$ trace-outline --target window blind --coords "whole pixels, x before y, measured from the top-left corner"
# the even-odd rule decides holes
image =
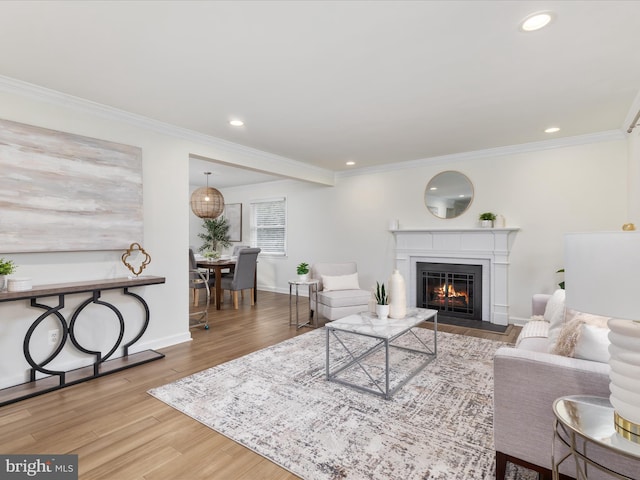
[[[251,203],[251,245],[261,248],[261,254],[274,255],[286,255],[286,198],[277,198],[279,199],[257,200]]]

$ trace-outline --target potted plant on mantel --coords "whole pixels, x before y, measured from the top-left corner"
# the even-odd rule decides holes
[[[481,226],[484,228],[489,228],[493,227],[493,223],[496,218],[496,214],[495,214],[491,212],[485,212],[480,214],[479,219],[481,222]]]
[[[308,263],[301,262],[296,268],[298,279],[301,282],[307,282],[309,278],[309,267]]]
[[[375,301],[376,299],[376,314],[379,319],[384,320],[388,319],[389,312],[388,295],[385,288],[384,283],[382,284],[376,281]]]
[[[14,273],[17,267],[12,260],[5,260],[4,258],[0,258],[0,291],[4,291],[6,288],[6,276]]]

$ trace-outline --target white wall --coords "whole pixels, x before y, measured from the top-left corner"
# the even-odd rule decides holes
[[[354,260],[358,262],[362,288],[369,288],[378,280],[387,280],[393,268],[394,239],[388,231],[389,220],[398,219],[401,228],[420,228],[453,226],[476,227],[479,213],[489,211],[504,215],[508,226],[521,227],[514,243],[509,277],[510,317],[513,323],[529,318],[532,293],[552,292],[563,276],[554,272],[563,267],[563,233],[573,231],[616,230],[627,220],[627,145],[623,138],[616,140],[529,152],[432,164],[339,177],[332,188],[291,181],[284,181],[223,190],[226,202],[243,203],[246,210],[251,199],[285,195],[288,201],[289,250],[287,258],[261,257],[258,272],[259,288],[288,292],[288,280],[295,277],[295,267],[299,262],[342,261]],[[423,202],[424,189],[433,175],[448,169],[458,170],[467,175],[475,186],[475,197],[468,211],[457,219],[443,220],[430,215]],[[248,215],[244,215],[245,231],[248,232]]]

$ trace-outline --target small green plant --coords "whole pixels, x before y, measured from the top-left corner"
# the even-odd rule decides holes
[[[384,284],[385,283],[381,284],[377,281],[376,284],[375,298],[378,305],[388,305],[388,297]]]
[[[0,258],[0,275],[9,275],[13,273],[14,273],[17,267],[12,260],[5,260],[4,258]]]
[[[485,212],[480,214],[479,219],[482,220],[494,221],[496,218],[496,214],[495,214],[491,212]]]
[[[296,268],[298,276],[299,275],[305,275],[309,273],[309,266],[307,263],[301,262]]]

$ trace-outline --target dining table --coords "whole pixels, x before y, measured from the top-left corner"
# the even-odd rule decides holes
[[[215,279],[215,299],[216,309],[220,310],[221,306],[222,292],[221,283],[223,270],[228,269],[233,272],[236,264],[236,258],[232,258],[230,259],[221,259],[213,260],[203,259],[197,260],[197,268],[209,269],[210,275],[213,274]],[[253,289],[254,303],[257,303],[257,268],[254,277],[254,287]]]

